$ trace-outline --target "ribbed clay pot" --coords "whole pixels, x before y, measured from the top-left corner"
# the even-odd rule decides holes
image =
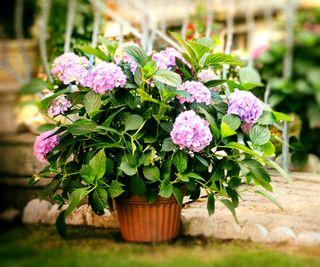
[[[116,202],[117,211],[120,225],[120,230],[122,238],[126,241],[133,242],[158,242],[170,240],[178,236],[180,228],[181,209],[174,196],[166,199],[158,196],[157,200],[150,205],[144,197],[135,195],[128,198],[121,199],[117,199]]]

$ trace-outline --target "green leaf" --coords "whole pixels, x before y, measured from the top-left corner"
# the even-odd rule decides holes
[[[188,54],[188,55],[192,62],[189,61],[189,63],[192,63],[197,60],[197,57],[195,52],[191,46],[190,45],[190,44],[185,41],[178,33],[172,32],[171,33],[171,34],[185,49]]]
[[[65,218],[70,215],[73,210],[78,206],[80,202],[89,192],[87,188],[79,188],[77,189],[76,189],[71,193],[69,198],[70,200],[69,206],[68,207],[65,211]]]
[[[214,213],[215,209],[215,199],[213,194],[209,194],[207,200],[207,208],[209,215],[212,215]]]
[[[255,125],[250,131],[249,135],[250,137],[251,142],[252,140],[253,145],[261,145],[265,144],[269,141],[271,136],[270,133],[270,132],[267,126],[257,125]]]
[[[94,48],[90,46],[84,46],[80,47],[80,50],[85,53],[96,56],[98,58],[104,61],[109,61],[109,56],[104,53],[104,52],[97,48]]]
[[[209,88],[212,88],[222,84],[226,82],[227,80],[220,79],[222,80],[220,80],[216,79],[214,80],[210,80],[204,83],[205,86]]]
[[[260,155],[256,153],[244,145],[243,145],[239,143],[233,142],[231,142],[226,145],[223,147],[237,149],[242,151],[260,160],[265,161],[264,157],[263,157]]]
[[[40,125],[37,129],[37,131],[42,133],[43,132],[49,131],[54,129],[55,127],[56,129],[56,125],[54,124],[42,124],[44,125]]]
[[[130,179],[130,183],[129,186],[132,194],[141,195],[143,195],[147,192],[145,184],[141,177],[139,175],[135,175]]]
[[[138,68],[135,70],[134,76],[134,80],[136,84],[140,87],[142,83],[142,71],[140,67],[136,67]]]
[[[220,200],[223,204],[223,205],[227,207],[232,214],[236,222],[239,223],[238,219],[236,215],[235,208],[234,204],[229,200],[227,199],[222,199]]]
[[[291,178],[287,172],[283,169],[275,162],[271,160],[268,160],[267,163],[269,165],[279,172],[284,179],[288,182],[291,182],[292,181]]]
[[[273,195],[266,191],[258,190],[254,190],[254,193],[260,194],[261,195],[268,199],[276,205],[282,210],[284,210],[280,203],[279,203]]]
[[[275,123],[276,121],[276,119],[272,112],[268,111],[263,111],[262,115],[259,118],[257,122],[259,124],[265,125],[269,125]]]
[[[165,152],[174,151],[177,149],[177,145],[175,145],[172,141],[170,137],[168,137],[164,139],[162,146],[161,151],[167,151]]]
[[[222,122],[221,125],[221,138],[223,139],[230,136],[235,135],[236,133],[229,125],[224,122]]]
[[[291,121],[291,118],[287,115],[283,113],[274,111],[272,111],[272,113],[275,117],[277,122],[278,121]]]
[[[106,155],[104,149],[102,149],[90,160],[89,164],[92,169],[95,173],[96,179],[99,179],[103,177],[105,173],[106,169]]]
[[[36,79],[32,79],[31,81],[21,87],[18,93],[20,95],[33,95],[42,91],[46,88],[47,88],[47,82],[46,82],[42,80]]]
[[[240,79],[240,83],[243,84],[261,84],[261,78],[257,70],[254,69],[250,67],[244,67],[239,70]]]
[[[58,216],[56,220],[56,228],[60,236],[64,238],[65,236],[66,238],[66,227],[65,216],[66,218],[65,213],[65,211],[61,211]]]
[[[146,53],[143,49],[137,46],[132,45],[124,48],[125,52],[139,65],[142,67],[146,65],[149,61],[148,55]]]
[[[240,66],[244,64],[236,58],[230,55],[228,55],[221,53],[215,53],[217,54],[212,54],[207,56],[204,63],[205,66],[220,65],[226,64],[229,65],[236,65]]]
[[[188,159],[185,153],[181,151],[177,151],[174,155],[173,159],[173,163],[176,167],[179,173],[182,174],[187,168]]]
[[[173,193],[180,207],[182,207],[183,201],[183,194],[180,188],[179,188],[175,186],[173,188]]]
[[[186,174],[184,174],[184,175],[190,178],[195,178],[193,179],[204,181],[205,183],[205,179],[199,175],[195,173],[191,172],[190,172]]]
[[[256,87],[262,87],[265,85],[262,83],[243,83],[245,84],[241,84],[241,88],[245,90],[251,90],[255,88]]]
[[[198,60],[200,60],[204,54],[208,52],[209,50],[210,52],[210,48],[206,46],[195,41],[191,41],[189,44],[193,49],[196,54]]]
[[[176,57],[176,64],[179,69],[179,70],[182,74],[184,78],[188,80],[188,79],[192,79],[193,74],[192,73],[192,72],[188,66],[183,62],[182,61],[182,60]]]
[[[173,186],[170,181],[170,179],[165,179],[161,182],[160,187],[159,195],[164,198],[168,198],[172,195],[173,191]]]
[[[204,158],[197,154],[195,154],[195,157],[203,166],[208,167],[209,167],[209,164],[208,163]]]
[[[93,112],[99,110],[99,109],[101,106],[101,97],[100,95],[93,92],[94,91],[89,91],[84,97],[84,104],[86,111],[89,115]]]
[[[225,122],[231,129],[235,131],[236,130],[240,127],[241,123],[240,119],[237,115],[231,114],[227,114],[222,117],[222,122]]]
[[[64,89],[62,90],[57,92],[52,95],[49,96],[45,98],[38,102],[38,104],[37,104],[40,110],[44,112],[47,112],[47,110],[51,102],[58,96],[66,93],[69,92],[69,89]]]
[[[162,70],[160,69],[155,72],[153,76],[153,79],[173,87],[179,87],[181,84],[181,79],[180,75],[171,71],[167,70]]]
[[[97,187],[94,191],[92,196],[92,200],[91,205],[92,208],[96,214],[100,215],[104,214],[104,210],[107,206],[108,208],[108,196],[107,192],[104,188],[100,187]]]
[[[125,129],[126,131],[131,130],[135,130],[140,128],[143,124],[144,123],[143,118],[142,116],[135,114],[131,114],[125,118]]]
[[[111,160],[111,159],[107,157],[106,160],[106,175],[109,175],[113,173],[114,163],[113,165],[113,160]]]
[[[88,165],[83,165],[79,173],[82,178],[89,184],[93,184],[94,181],[96,176],[94,170],[87,164]]]
[[[102,124],[102,126],[107,127],[109,127],[111,123],[115,116],[119,113],[124,109],[125,109],[124,107],[120,109],[115,112],[106,119]]]
[[[239,204],[239,199],[237,191],[232,188],[233,187],[228,186],[227,188],[226,186],[226,191],[229,197],[231,197],[233,203],[236,208]]]
[[[263,150],[264,156],[271,157],[269,156],[274,156],[275,152],[275,148],[272,142],[270,141],[266,143],[262,146]]]
[[[170,133],[171,132],[173,127],[173,123],[171,122],[162,122],[161,121],[160,126],[166,133]]]
[[[112,180],[109,190],[109,195],[110,193],[111,198],[115,198],[121,195],[124,191],[124,189],[122,188],[124,185],[118,181],[116,180]]]
[[[95,127],[96,129],[97,125],[95,122],[88,119],[80,118],[72,124],[68,126],[68,130],[71,134],[75,136],[84,135],[91,134],[89,133],[95,132]]]
[[[270,176],[263,166],[258,162],[256,160],[250,159],[245,159],[238,163],[246,167],[250,171],[253,176],[255,181],[256,181],[266,189],[271,192],[272,192],[272,188],[270,184],[271,181]]]
[[[123,172],[129,176],[131,176],[135,175],[137,171],[136,168],[132,167],[128,162],[124,161],[122,161],[119,167],[119,169],[123,171]]]
[[[160,172],[157,166],[144,166],[143,169],[143,173],[146,179],[147,178],[149,180],[154,182],[155,181],[160,180]]]

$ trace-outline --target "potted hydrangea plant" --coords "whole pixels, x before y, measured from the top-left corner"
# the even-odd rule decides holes
[[[223,80],[219,78],[223,64],[241,66],[241,62],[232,56],[213,52],[208,39],[186,42],[174,34],[186,51],[182,54],[171,47],[149,55],[140,47],[133,45],[122,48],[106,47],[83,49],[96,57],[94,65],[87,58],[68,53],[60,56],[54,61],[51,71],[56,80],[48,86],[52,93],[38,104],[41,110],[57,122],[40,128],[45,131],[37,137],[34,147],[35,154],[38,158],[49,162],[48,166],[33,178],[35,183],[40,177],[49,176],[53,179],[46,189],[47,194],[61,206],[62,210],[57,220],[57,227],[60,234],[65,235],[65,219],[86,196],[93,210],[98,214],[103,214],[105,208],[112,208],[115,199],[122,237],[126,240],[147,242],[169,240],[179,235],[180,215],[184,195],[197,200],[202,188],[208,193],[207,204],[209,214],[214,213],[215,201],[221,201],[234,214],[239,201],[239,185],[244,184],[245,188],[273,199],[267,191],[272,191],[267,166],[273,167],[285,174],[278,165],[266,158],[274,153],[268,125],[281,119],[281,114],[272,111],[250,92],[242,90],[246,85],[233,80]],[[253,184],[261,185],[264,189],[253,190]],[[225,97],[226,84],[228,89]]]

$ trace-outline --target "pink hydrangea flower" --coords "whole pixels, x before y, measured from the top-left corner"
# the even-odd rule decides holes
[[[52,131],[48,131],[41,134],[37,137],[36,138],[33,149],[34,149],[34,154],[38,159],[38,160],[43,162],[47,160],[46,159],[45,156],[55,147],[59,144],[59,136],[57,135],[52,135],[53,133]]]
[[[198,73],[198,78],[200,82],[204,83],[211,80],[216,80],[220,78],[211,70],[209,69],[203,69],[202,71]]]
[[[81,84],[88,73],[88,68],[90,67],[90,63],[88,59],[86,57],[82,57],[78,56],[73,53],[65,53],[54,60],[51,72],[54,78],[58,79],[67,85],[73,82],[77,84]]]
[[[86,79],[85,84],[85,85],[89,87],[94,91],[99,94],[104,94],[104,93],[113,89],[117,87],[123,87],[126,83],[126,77],[124,73],[122,71],[120,67],[113,63],[110,63],[104,62],[100,64],[99,64],[92,69]]]
[[[61,114],[62,114],[69,109],[72,105],[70,101],[63,95],[61,95],[59,96],[53,100],[51,102],[48,109],[48,114],[54,116]]]
[[[173,143],[177,144],[182,149],[186,148],[194,152],[198,152],[202,150],[209,145],[212,140],[212,134],[209,127],[209,123],[205,120],[198,116],[193,110],[189,110],[181,113],[176,119],[173,125],[173,128],[170,134]]]
[[[152,55],[152,60],[153,60],[157,63],[158,69],[171,69],[171,68],[176,66],[176,57],[178,58],[183,62],[190,68],[191,68],[191,66],[182,56],[176,49],[172,48],[168,48]]]
[[[115,52],[114,57],[114,62],[118,65],[122,62],[131,64],[130,65],[130,70],[134,75],[136,68],[137,70],[138,65],[125,51],[125,50],[119,47]]]
[[[230,114],[234,114],[239,116],[240,120],[246,124],[252,124],[256,122],[259,118],[261,115],[263,111],[263,106],[261,101],[249,91],[241,91],[237,89],[232,93],[231,92],[230,97],[228,105],[228,109],[227,113]]]
[[[210,90],[206,87],[200,82],[194,81],[185,81],[178,89],[178,90],[182,90],[187,92],[191,95],[190,96],[189,98],[178,96],[177,97],[177,98],[181,104],[185,103],[186,102],[193,102],[210,104],[211,95]]]

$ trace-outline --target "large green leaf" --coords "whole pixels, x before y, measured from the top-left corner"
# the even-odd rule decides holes
[[[66,227],[65,216],[66,218],[65,214],[65,210],[64,210],[60,212],[56,220],[56,228],[61,237],[66,237]]]
[[[101,97],[100,95],[93,92],[94,91],[89,91],[84,97],[84,105],[87,113],[89,114],[95,111],[99,110],[99,109],[101,105]]]
[[[126,108],[123,107],[121,108],[108,117],[103,123],[102,126],[107,127],[109,127],[111,123],[115,116],[119,113],[124,109]]]
[[[149,60],[148,56],[145,51],[141,48],[137,46],[132,45],[124,48],[125,52],[138,64],[142,67],[146,65],[147,64]]]
[[[222,121],[221,126],[221,138],[223,139],[230,136],[235,135],[236,133],[228,124]]]
[[[132,115],[128,115],[125,119],[125,129],[126,131],[131,130],[136,130],[140,128],[143,124],[144,123],[143,118],[142,116],[135,114],[130,114]]]
[[[244,67],[239,70],[240,80],[241,84],[260,84],[261,82],[261,78],[257,70],[254,69],[250,67]]]
[[[90,133],[94,132],[97,126],[97,125],[94,121],[82,118],[80,118],[72,124],[68,126],[68,130],[71,134],[75,136],[84,135],[90,134]]]
[[[123,171],[123,172],[129,176],[131,176],[135,175],[137,171],[136,168],[132,167],[128,162],[124,161],[122,161],[119,167],[119,169]]]
[[[144,166],[143,169],[143,173],[145,177],[146,178],[151,181],[155,181],[160,180],[160,172],[157,166]]]
[[[95,173],[96,179],[99,179],[103,177],[105,173],[106,169],[106,155],[104,149],[102,149],[90,160],[89,164],[92,169]]]
[[[132,194],[140,195],[144,195],[146,192],[146,188],[145,184],[143,180],[139,175],[134,175],[130,180],[130,185],[129,183],[130,190]]]
[[[232,214],[236,222],[239,223],[238,219],[236,215],[235,208],[234,204],[229,200],[227,199],[222,199],[220,200],[223,204],[223,205],[227,207]]]
[[[270,132],[267,126],[258,125],[254,125],[249,134],[251,142],[255,145],[261,145],[265,144],[269,141],[271,136],[270,133]]]
[[[99,215],[100,215],[104,214],[104,210],[107,206],[108,208],[108,195],[106,189],[101,187],[97,187],[94,191],[92,196],[91,205],[91,206],[95,213],[96,213]]]
[[[181,208],[183,204],[183,194],[180,188],[179,188],[175,186],[173,186],[173,193],[177,201],[180,206]]]
[[[212,88],[222,84],[226,82],[227,80],[220,79],[216,79],[214,80],[210,80],[204,83],[205,86],[209,88]]]
[[[181,174],[187,169],[188,159],[185,153],[181,151],[177,151],[174,155],[173,159],[173,163],[176,167],[179,173]]]
[[[95,172],[91,167],[89,164],[85,164],[87,165],[83,165],[79,173],[80,175],[84,180],[86,182],[89,184],[93,184],[94,181],[96,176]]]
[[[20,95],[33,95],[42,91],[47,87],[47,82],[46,82],[42,80],[36,79],[32,79],[31,81],[21,87],[18,93]]]
[[[80,188],[76,189],[71,193],[69,198],[70,202],[66,210],[65,211],[65,217],[66,217],[78,206],[80,202],[89,192],[90,191],[86,188]]]
[[[198,60],[200,60],[204,54],[208,52],[209,50],[210,52],[210,48],[206,46],[195,41],[191,41],[189,44],[193,49],[196,54]]]
[[[179,87],[181,84],[181,79],[180,75],[174,72],[168,70],[164,70],[160,69],[161,70],[157,70],[153,75],[153,79],[173,87]]]
[[[204,64],[205,66],[220,65],[226,64],[229,65],[238,65],[240,66],[244,64],[236,58],[230,55],[228,55],[221,53],[217,53],[215,54],[211,54],[206,57]]]
[[[172,141],[170,137],[168,137],[164,139],[162,146],[161,151],[167,151],[165,152],[171,151],[175,151],[177,149],[177,145],[175,145]]]
[[[173,191],[173,186],[170,181],[170,179],[165,179],[161,182],[160,187],[159,195],[164,198],[168,198],[172,195]]]
[[[255,181],[256,181],[266,189],[271,192],[272,192],[272,188],[270,184],[271,181],[269,173],[266,170],[261,164],[255,160],[251,159],[245,159],[238,163],[241,164],[249,170],[253,176]]]
[[[262,146],[262,147],[264,155],[265,156],[269,157],[274,156],[275,152],[275,147],[271,141],[270,141],[266,143]]]
[[[236,130],[240,127],[241,123],[241,122],[238,116],[233,114],[227,114],[222,117],[222,122],[225,122],[232,130]]]
[[[213,194],[209,194],[207,200],[207,208],[209,215],[212,215],[214,213],[215,209],[215,199]]]
[[[90,46],[84,46],[80,47],[80,50],[85,53],[96,56],[98,58],[104,61],[109,61],[109,56],[104,53],[104,52],[97,48],[94,48]]]
[[[120,195],[124,192],[124,189],[122,188],[124,185],[118,181],[116,180],[112,180],[110,187],[108,191],[112,199],[113,198],[118,197]]]

